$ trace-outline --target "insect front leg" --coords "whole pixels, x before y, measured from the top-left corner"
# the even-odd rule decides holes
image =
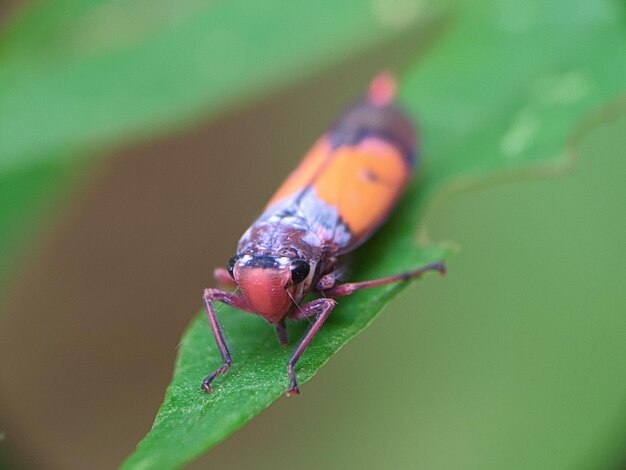
[[[232,361],[230,353],[223,337],[222,330],[213,307],[213,301],[219,301],[229,305],[238,309],[252,313],[250,309],[243,298],[233,293],[223,291],[216,289],[205,289],[203,297],[208,319],[217,345],[224,362],[223,365],[205,379],[202,384],[201,389],[208,393],[212,392],[211,382],[219,375],[223,374],[230,368]]]
[[[445,265],[440,262],[426,265],[418,269],[397,275],[368,281],[351,283],[347,283],[336,286],[324,291],[324,295],[334,298],[349,295],[360,289],[376,287],[414,278],[418,277],[426,272],[435,270],[440,272],[442,275],[445,274]]]
[[[290,379],[290,386],[287,392],[287,396],[299,394],[299,390],[294,369],[297,361],[309,345],[336,305],[336,301],[332,299],[322,298],[311,301],[306,304],[300,309],[293,313],[290,318],[297,320],[307,318],[316,315],[316,319],[304,336],[288,363],[288,372]]]

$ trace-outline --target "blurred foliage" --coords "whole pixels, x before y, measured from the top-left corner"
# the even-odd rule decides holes
[[[77,158],[166,130],[170,132],[312,73],[387,38],[400,29],[428,24],[436,19],[435,8],[423,1],[329,2],[172,2],[66,0],[36,3],[16,16],[0,38],[0,197],[12,203],[0,209],[0,263],[0,275],[6,268],[6,256],[35,225],[52,194],[62,194],[73,181],[71,168]],[[623,92],[626,56],[613,52],[625,50],[623,12],[618,2],[549,1],[478,0],[449,6],[453,21],[425,59],[411,65],[402,80],[402,102],[410,113],[418,117],[424,141],[422,173],[388,225],[363,250],[355,272],[363,279],[394,273],[442,257],[446,250],[427,243],[415,244],[416,224],[435,193],[445,186],[450,192],[509,174],[533,174],[565,168],[575,149],[565,146],[570,135],[589,113]],[[193,459],[237,429],[282,395],[287,386],[286,365],[289,354],[275,340],[273,331],[259,319],[224,307],[220,313],[230,340],[238,348],[230,374],[215,381],[216,392],[208,397],[198,390],[202,378],[220,363],[205,317],[198,315],[184,336],[173,380],[152,430],[126,462],[125,468],[175,468]],[[298,376],[302,385],[339,349],[373,320],[385,303],[404,286],[391,286],[344,299],[299,363]],[[297,339],[306,325],[290,327],[290,336]]]
[[[9,271],[8,267],[14,265],[17,257],[16,247],[25,245],[22,240],[38,228],[38,223],[43,217],[47,210],[52,210],[54,205],[49,200],[51,194],[60,194],[67,190],[72,177],[72,170],[62,162],[48,162],[44,164],[29,167],[0,176],[0,201],[4,202],[0,206],[0,295],[3,286],[8,279]]]
[[[294,80],[381,41],[411,23],[429,18],[426,10],[408,1],[399,18],[388,18],[386,2],[380,2],[381,8],[365,8],[362,1],[323,1],[259,2],[240,0],[224,2],[144,0],[116,1],[63,0],[54,2],[38,2],[15,18],[0,38],[0,170],[74,151],[111,145],[122,140],[177,126],[208,115]]]

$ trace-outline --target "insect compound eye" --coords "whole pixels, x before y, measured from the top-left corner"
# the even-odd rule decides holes
[[[294,260],[291,264],[291,275],[293,284],[297,284],[303,281],[308,275],[310,271],[310,266],[306,261],[302,259],[297,259],[299,260]]]
[[[227,266],[227,270],[230,276],[234,279],[234,274],[233,272],[235,264],[239,258],[239,256],[237,255],[235,255],[228,260]]]

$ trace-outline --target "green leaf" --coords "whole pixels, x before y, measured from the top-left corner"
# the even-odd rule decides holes
[[[571,160],[571,149],[566,146],[567,140],[590,112],[623,92],[626,57],[610,51],[626,50],[622,13],[617,3],[576,1],[484,1],[460,6],[455,23],[422,63],[416,64],[402,82],[402,100],[410,113],[419,116],[424,145],[422,173],[383,230],[355,254],[359,280],[402,271],[446,255],[439,247],[416,244],[416,226],[434,195],[444,187],[450,192],[484,181],[514,174],[534,174],[563,170]],[[229,435],[281,396],[287,388],[286,362],[293,348],[284,351],[277,343],[272,329],[255,317],[224,307],[219,312],[234,352],[234,365],[227,375],[215,381],[216,392],[208,396],[199,391],[200,381],[221,362],[205,318],[200,313],[183,337],[173,379],[151,431],[124,464],[124,468],[175,468],[193,459]],[[350,339],[368,325],[390,298],[403,287],[396,285],[360,293],[342,300],[298,364],[298,376],[302,385]],[[290,338],[299,338],[305,325],[290,325]]]

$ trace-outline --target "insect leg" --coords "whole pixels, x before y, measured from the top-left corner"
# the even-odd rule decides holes
[[[322,326],[336,305],[336,301],[332,299],[321,298],[314,300],[303,306],[301,311],[296,312],[291,318],[298,319],[306,318],[312,316],[317,315],[315,320],[304,336],[288,363],[288,372],[290,379],[290,386],[287,392],[287,395],[299,394],[299,390],[296,379],[294,368],[297,361],[309,345],[314,337]]]
[[[445,266],[442,262],[429,264],[418,269],[397,275],[369,281],[349,283],[339,285],[325,291],[324,294],[330,297],[339,297],[349,295],[360,289],[376,287],[414,278],[420,276],[426,272],[434,270],[439,271],[442,275],[445,274]]]
[[[213,274],[216,281],[221,284],[226,286],[235,288],[237,285],[233,278],[229,274],[226,268],[220,267],[215,269]]]
[[[223,291],[216,289],[205,289],[203,297],[206,309],[207,315],[215,340],[224,362],[223,365],[205,379],[200,388],[207,393],[212,393],[211,383],[215,377],[224,373],[228,370],[232,362],[229,350],[224,340],[220,325],[217,318],[213,305],[213,301],[219,301],[232,306],[238,309],[250,312],[250,309],[242,297],[232,293]]]
[[[280,342],[283,346],[287,346],[288,344],[288,340],[287,331],[286,327],[285,320],[283,319],[275,325],[276,332]]]
[[[318,292],[322,292],[326,291],[334,286],[336,282],[336,278],[333,272],[331,272],[321,277],[317,284],[315,288]]]

